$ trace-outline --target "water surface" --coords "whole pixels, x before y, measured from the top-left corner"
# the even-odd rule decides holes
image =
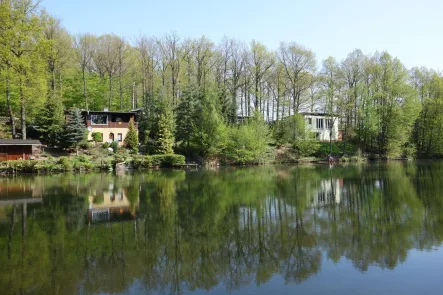
[[[298,294],[441,294],[440,282],[443,271],[443,163],[415,162],[395,163],[336,166],[273,166],[246,168],[228,168],[215,171],[154,171],[116,176],[111,174],[73,174],[0,178],[0,294]]]

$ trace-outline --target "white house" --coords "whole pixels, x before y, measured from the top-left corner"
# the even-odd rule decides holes
[[[325,113],[304,112],[300,113],[305,117],[307,131],[314,133],[314,137],[320,141],[340,141],[341,139],[338,126],[339,124],[339,118]]]

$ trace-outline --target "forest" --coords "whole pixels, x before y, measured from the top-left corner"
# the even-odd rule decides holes
[[[139,120],[139,140],[142,145],[151,146],[152,153],[178,153],[206,158],[222,157],[232,163],[258,162],[269,155],[276,146],[288,145],[301,155],[312,154],[316,147],[305,131],[304,122],[298,113],[305,111],[335,114],[340,118],[337,122],[344,141],[356,146],[362,153],[373,153],[387,158],[406,157],[439,157],[443,155],[443,76],[432,69],[420,67],[406,68],[399,59],[386,52],[364,53],[358,49],[351,51],[343,61],[331,57],[318,63],[315,53],[307,47],[291,41],[281,42],[278,48],[271,49],[256,40],[247,42],[226,37],[216,43],[203,36],[199,38],[185,38],[173,32],[160,36],[139,35],[134,41],[111,33],[99,36],[86,33],[77,35],[70,34],[57,17],[49,14],[37,2],[30,0],[0,0],[0,117],[11,123],[0,126],[0,137],[27,138],[32,126],[40,132],[42,141],[57,146],[57,136],[64,131],[64,111],[73,109],[124,111],[143,109]]]

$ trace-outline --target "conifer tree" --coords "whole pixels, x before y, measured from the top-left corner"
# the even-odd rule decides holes
[[[184,92],[180,102],[176,110],[176,117],[175,119],[176,123],[175,138],[178,142],[182,142],[183,149],[188,153],[190,152],[190,143],[192,135],[195,131],[196,119],[197,102],[202,100],[201,96],[201,92],[194,87],[190,86],[191,87],[186,88]]]
[[[75,109],[70,112],[70,116],[65,125],[64,130],[64,142],[67,147],[72,147],[77,149],[77,153],[81,141],[85,138],[85,125],[83,116],[81,114],[80,110]]]
[[[139,144],[138,138],[138,134],[134,124],[134,120],[132,118],[129,123],[128,130],[128,132],[124,140],[124,143],[126,147],[130,149],[134,149],[138,147],[138,142]]]
[[[49,98],[39,113],[36,122],[36,128],[41,133],[41,141],[51,146],[59,146],[62,139],[64,120],[63,107],[60,101],[55,99],[52,102]]]
[[[163,105],[161,108],[161,112],[159,117],[158,126],[158,132],[156,140],[156,152],[160,154],[173,154],[174,135],[173,134],[174,127],[174,123],[172,114],[167,107]]]

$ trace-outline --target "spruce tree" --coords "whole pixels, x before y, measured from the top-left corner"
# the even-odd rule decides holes
[[[159,154],[172,154],[175,152],[173,151],[174,137],[173,133],[174,127],[174,123],[172,114],[166,106],[162,106],[161,111],[158,122],[158,132],[156,140],[156,152]]]
[[[79,109],[75,109],[70,112],[70,116],[65,125],[64,130],[64,142],[67,147],[75,148],[78,149],[78,147],[85,136],[85,127],[84,119]]]
[[[139,144],[138,138],[138,134],[134,124],[134,120],[132,118],[129,123],[128,130],[128,132],[124,140],[124,142],[125,146],[129,149],[134,149],[138,147],[138,142]]]
[[[190,142],[192,135],[195,131],[196,119],[196,110],[198,101],[202,99],[200,91],[194,87],[191,86],[186,88],[184,92],[180,102],[176,109],[176,117],[175,119],[176,123],[175,138],[178,142],[182,142],[183,151],[184,149],[188,154],[190,151]]]
[[[60,101],[56,100],[52,101],[49,98],[39,113],[39,115],[36,120],[36,128],[40,133],[40,137],[43,143],[45,143],[52,147],[59,146],[62,139],[64,120],[63,107]]]

